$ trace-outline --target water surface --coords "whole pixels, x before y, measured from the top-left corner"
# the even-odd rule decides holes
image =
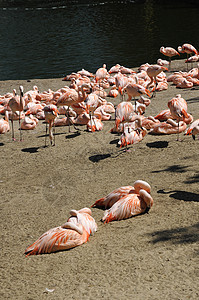
[[[138,3],[133,1],[113,1],[98,3],[92,1],[88,4],[76,1],[43,1],[41,6],[37,1],[31,5],[35,1],[21,1],[20,5],[0,5],[0,80],[18,79],[49,78],[60,77],[83,68],[93,73],[106,62],[108,69],[117,63],[129,67],[138,66],[143,63],[155,63],[159,57],[163,58],[159,51],[161,46],[170,46],[176,48],[186,42],[192,43],[199,50],[199,36],[198,23],[199,7],[187,3],[175,2],[168,4],[158,4],[154,1],[142,1]]]

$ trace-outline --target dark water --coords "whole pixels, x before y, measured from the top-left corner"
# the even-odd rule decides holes
[[[132,2],[128,1],[113,1],[98,3],[91,1],[84,3],[76,1],[20,1],[14,5],[7,5],[5,1],[0,1],[0,80],[42,78],[49,78],[60,77],[83,68],[93,73],[106,62],[108,69],[117,63],[129,67],[138,66],[144,62],[155,63],[158,58],[163,58],[159,51],[160,46],[170,46],[176,48],[186,42],[191,43],[199,50],[199,29],[198,25],[199,15],[199,6],[173,1],[167,4],[151,1]]]

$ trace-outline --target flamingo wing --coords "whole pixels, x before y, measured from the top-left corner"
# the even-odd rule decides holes
[[[105,209],[109,208],[120,199],[124,196],[134,191],[134,190],[133,186],[124,186],[117,189],[116,189],[110,193],[106,196],[102,198],[101,198],[94,203],[91,207],[103,208]]]
[[[30,246],[24,251],[27,256],[31,255],[35,255],[54,252],[69,249],[80,245],[87,242],[89,237],[88,233],[84,230],[82,235],[76,231],[74,230],[62,228],[61,226],[54,228],[53,228],[46,232],[42,235]]]
[[[138,194],[130,194],[123,197],[113,205],[110,209],[105,211],[102,221],[105,223],[109,223],[110,221],[126,219],[144,212],[146,209],[146,203],[142,200]]]

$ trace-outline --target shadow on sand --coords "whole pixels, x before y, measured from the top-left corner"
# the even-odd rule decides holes
[[[199,202],[199,194],[194,193],[190,192],[182,191],[175,190],[166,192],[163,190],[158,190],[157,193],[164,194],[170,194],[169,197],[171,198],[175,198],[173,199],[179,200],[191,202]]]
[[[169,143],[166,141],[154,141],[156,142],[146,143],[146,145],[147,147],[152,148],[167,148]]]
[[[193,224],[195,225],[185,227],[181,227],[173,229],[166,230],[156,231],[148,235],[152,236],[152,239],[154,240],[150,241],[154,244],[162,242],[166,242],[174,244],[180,244],[197,243],[195,242],[199,241],[199,223]]]
[[[167,168],[159,170],[153,171],[152,172],[152,173],[167,172],[174,172],[179,173],[188,171],[186,169],[189,167],[187,166],[173,165],[171,166],[170,166]]]

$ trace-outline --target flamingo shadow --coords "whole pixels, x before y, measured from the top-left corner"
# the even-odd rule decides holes
[[[77,132],[70,134],[66,135],[66,139],[69,139],[74,138],[81,135],[81,134],[78,130]]]
[[[115,139],[115,140],[110,141],[110,144],[116,144],[117,145],[119,141],[119,139]]]
[[[153,171],[150,173],[154,173],[165,172],[163,171],[168,172],[174,172],[179,173],[188,171],[185,169],[189,167],[187,166],[173,165],[171,166],[170,166],[167,168],[160,170]]]
[[[111,157],[111,154],[107,153],[109,154],[100,154],[94,155],[89,157],[89,160],[93,162],[93,163],[98,162],[104,159]]]
[[[154,141],[156,142],[146,143],[146,145],[147,147],[152,148],[167,148],[169,143],[166,141]]]
[[[192,192],[180,191],[177,190],[165,192],[164,190],[158,190],[157,193],[164,194],[170,194],[169,197],[172,198],[176,199],[177,200],[181,200],[189,202],[199,202],[199,194],[193,193]]]
[[[31,153],[37,153],[39,149],[44,148],[46,147],[44,146],[40,147],[35,147],[25,148],[21,149],[22,152]]]
[[[192,103],[199,102],[199,97],[193,97],[195,98],[191,98],[185,101],[188,103]]]
[[[187,244],[196,243],[199,239],[199,223],[197,223],[191,226],[175,228],[175,229],[166,230],[156,231],[150,234],[147,234],[153,237],[153,239],[151,242],[154,244],[161,242],[169,242],[175,244]]]
[[[189,184],[191,183],[195,183],[199,182],[199,171],[196,175],[189,177],[189,179],[183,182]]]

